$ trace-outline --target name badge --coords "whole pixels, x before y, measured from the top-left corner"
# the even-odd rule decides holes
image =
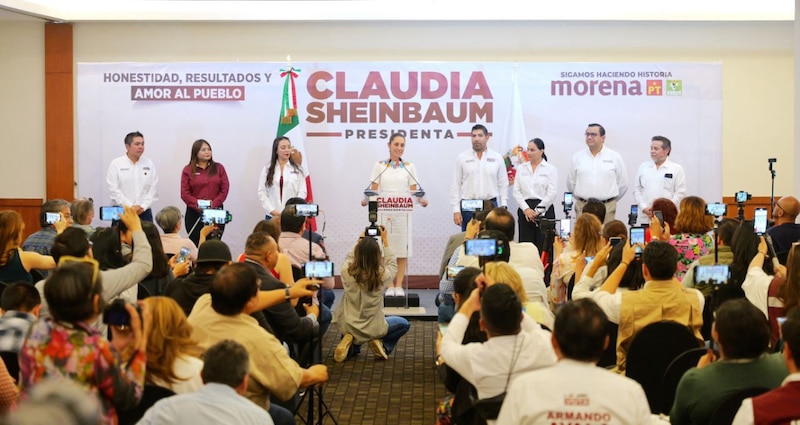
[[[466,163],[470,163],[475,162],[475,159],[469,159],[464,162]]]
[[[673,178],[673,174],[669,173],[667,174],[665,174],[665,178],[670,179],[671,179]]]
[[[496,159],[494,158],[487,158],[487,162],[496,162]]]

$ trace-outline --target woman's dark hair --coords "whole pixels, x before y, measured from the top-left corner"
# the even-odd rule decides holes
[[[750,263],[758,251],[759,238],[754,232],[754,228],[751,221],[745,221],[734,231],[731,243],[731,248],[733,255],[733,262],[729,265],[730,277],[728,284],[740,288],[746,277]],[[765,262],[763,268],[769,274],[772,270],[771,262]]]
[[[534,138],[529,141],[528,144],[533,143],[536,145],[539,150],[544,151],[545,149],[545,145],[542,139],[538,138]],[[542,157],[546,162],[548,159],[545,153],[543,151]]]
[[[467,300],[471,293],[477,286],[474,280],[482,273],[481,269],[474,267],[466,267],[457,273],[453,281],[454,293],[458,295],[462,303]],[[476,311],[472,315],[462,340],[462,344],[474,342],[484,342],[488,339],[486,333],[480,329],[480,312]],[[455,306],[456,310],[460,307],[460,304]]]
[[[154,224],[148,221],[143,221],[141,224],[146,237],[151,247],[152,255],[152,270],[148,277],[149,278],[161,278],[168,275],[170,271],[170,267],[168,263],[167,256],[165,255],[159,232]]]
[[[356,244],[354,250],[353,261],[349,266],[347,271],[355,280],[361,289],[368,291],[375,291],[381,288],[383,281],[384,270],[382,256],[379,244],[372,237],[363,237]]]
[[[278,147],[281,141],[285,140],[290,142],[290,139],[286,137],[277,137],[273,142],[272,151],[272,155],[270,164],[268,168],[267,173],[266,187],[272,187],[274,182],[273,183],[273,179],[274,173],[278,158]],[[289,164],[297,171],[301,171],[298,165],[294,161],[294,160],[290,154],[289,160]]]
[[[198,163],[197,156],[203,145],[208,145],[210,150],[211,148],[210,144],[206,140],[202,139],[197,139],[193,144],[191,150],[191,156],[189,165],[191,170],[190,178],[194,178],[196,171]],[[212,176],[217,174],[217,167],[212,155],[208,162],[207,169],[208,167],[208,175]]]
[[[83,257],[87,255],[90,248],[90,244],[85,231],[79,228],[71,227],[66,229],[54,239],[54,243],[51,249],[50,254],[56,263],[64,256]]]
[[[628,266],[625,273],[622,277],[619,286],[620,287],[628,288],[630,290],[638,290],[644,285],[645,281],[642,273],[641,258],[634,258]],[[610,251],[607,262],[608,276],[622,263],[622,253],[624,244],[627,243],[624,239]]]
[[[66,262],[50,273],[45,283],[44,293],[50,312],[54,319],[61,322],[72,323],[88,320],[104,309],[105,303],[102,297],[102,280],[99,272],[97,276],[97,280],[93,283],[94,268],[91,264],[82,262]],[[98,294],[98,305],[95,311],[94,296]]]
[[[101,270],[107,270],[119,268],[127,264],[122,254],[122,246],[120,236],[120,229],[116,226],[112,227],[97,228],[95,232],[91,237],[91,241],[93,245],[94,258],[99,262]]]

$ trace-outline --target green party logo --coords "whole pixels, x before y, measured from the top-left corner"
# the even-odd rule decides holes
[[[682,96],[682,80],[666,80],[666,96]]]

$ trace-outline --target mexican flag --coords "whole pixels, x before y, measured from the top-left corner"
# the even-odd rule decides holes
[[[303,135],[299,124],[300,120],[298,114],[296,90],[295,80],[301,70],[290,66],[289,69],[281,69],[280,75],[284,80],[284,84],[280,114],[277,132],[277,137],[287,137],[291,142],[293,147],[299,151],[303,157],[302,167],[306,178],[307,194],[306,201],[313,204],[313,196],[310,172],[309,173],[308,160],[304,146]],[[309,220],[309,227],[311,231],[316,231],[316,223],[314,218]]]

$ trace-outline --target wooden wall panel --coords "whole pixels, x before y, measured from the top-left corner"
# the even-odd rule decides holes
[[[25,223],[24,238],[37,231],[40,230],[39,217],[42,205],[44,201],[41,199],[0,199],[0,210],[15,210],[21,214]]]
[[[74,197],[74,89],[73,66],[73,28],[71,24],[60,24],[46,23],[45,28],[45,132],[46,164],[46,199],[62,198],[71,201]]]

